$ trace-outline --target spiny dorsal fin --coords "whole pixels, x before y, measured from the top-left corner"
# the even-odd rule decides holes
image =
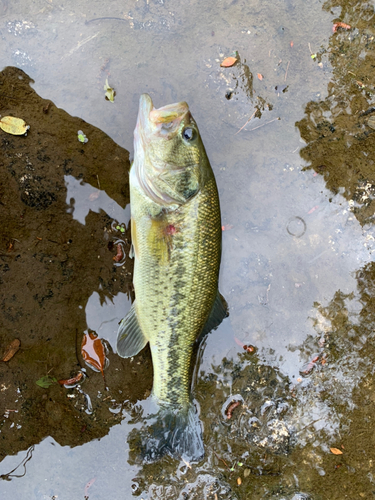
[[[125,358],[134,356],[142,350],[148,342],[139,325],[136,313],[135,306],[136,302],[134,302],[130,310],[120,323],[117,338],[117,351],[120,356]]]

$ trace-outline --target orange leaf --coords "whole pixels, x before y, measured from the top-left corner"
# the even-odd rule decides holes
[[[340,455],[344,453],[340,450],[336,448],[330,448],[331,453],[335,454],[336,455]]]
[[[263,75],[259,73],[258,72],[257,76],[259,80],[263,80]]]
[[[21,344],[19,339],[14,339],[7,348],[1,360],[1,361],[6,362],[10,360],[15,354],[19,349]]]
[[[337,32],[338,28],[344,28],[342,29],[350,30],[351,28],[351,26],[345,23],[341,22],[338,22],[333,25],[332,30],[334,33]]]
[[[222,67],[231,67],[237,62],[237,58],[230,56],[232,57],[226,57],[228,58],[224,59],[220,65]]]
[[[81,347],[81,353],[84,360],[87,365],[91,367],[95,371],[100,371],[104,379],[104,369],[108,366],[108,361],[105,355],[105,349],[102,341],[95,332],[89,332],[84,334]]]

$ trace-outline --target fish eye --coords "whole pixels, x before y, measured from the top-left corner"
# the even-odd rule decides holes
[[[189,142],[193,141],[196,137],[196,132],[193,128],[189,127],[186,127],[182,132],[182,138]]]

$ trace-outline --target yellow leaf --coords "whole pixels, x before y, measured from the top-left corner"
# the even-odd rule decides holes
[[[237,61],[237,58],[230,56],[232,57],[226,57],[228,58],[224,59],[220,65],[222,67],[230,67],[234,65]]]
[[[336,455],[340,455],[344,453],[340,450],[336,448],[330,448],[331,453],[335,454]]]
[[[0,119],[0,128],[5,132],[14,135],[27,135],[27,130],[31,127],[25,124],[25,120],[18,118],[9,116],[5,116]]]
[[[104,86],[105,94],[105,99],[111,101],[109,102],[114,102],[114,100],[116,93],[114,89],[110,87],[108,83],[108,79],[106,79],[106,82]]]

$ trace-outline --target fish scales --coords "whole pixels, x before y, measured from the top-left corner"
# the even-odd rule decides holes
[[[150,96],[145,94],[141,96],[137,125],[134,134],[135,155],[130,175],[132,253],[135,259],[133,280],[136,299],[127,315],[120,324],[117,345],[118,353],[124,357],[135,356],[149,341],[151,350],[154,373],[152,397],[160,407],[150,434],[141,435],[141,441],[145,459],[154,460],[167,452],[174,457],[184,457],[189,460],[199,460],[204,454],[201,425],[190,395],[190,377],[193,348],[197,338],[215,328],[227,314],[226,303],[218,291],[218,278],[221,255],[221,227],[219,199],[215,179],[196,125],[185,102],[154,109]]]
[[[220,261],[221,235],[219,203],[215,181],[211,178],[198,194],[176,212],[162,215],[156,224],[150,222],[148,205],[143,202],[141,214],[135,207],[137,251],[139,257],[136,261],[134,273],[134,285],[137,292],[136,310],[142,330],[151,343],[154,371],[154,393],[157,398],[183,404],[189,400],[189,379],[190,361],[194,342],[202,329],[212,308],[218,284],[218,273]],[[169,226],[177,228],[176,233],[171,237],[165,235],[165,229]],[[142,193],[132,191],[132,197],[143,197]]]

